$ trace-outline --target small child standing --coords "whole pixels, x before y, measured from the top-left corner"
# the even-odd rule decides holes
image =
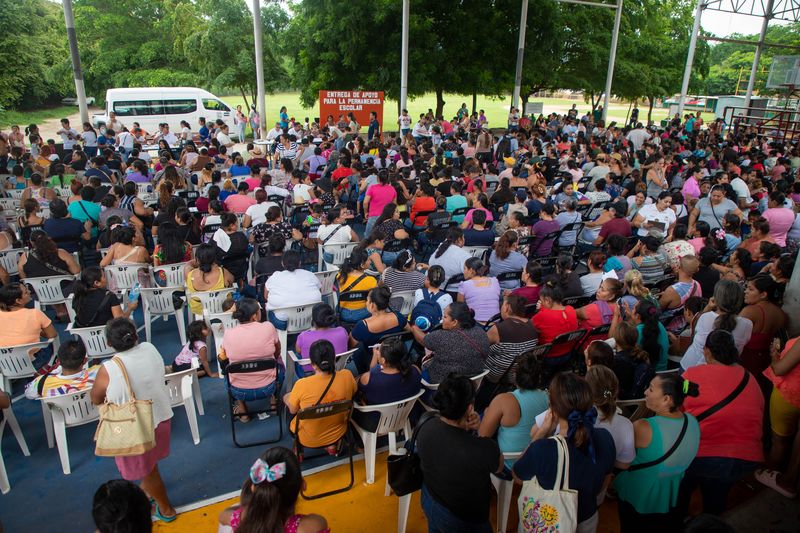
[[[208,326],[201,320],[197,320],[190,323],[187,328],[187,333],[188,341],[177,356],[171,366],[172,372],[180,372],[195,367],[192,360],[196,359],[200,362],[196,367],[203,367],[198,369],[198,376],[202,376],[207,375],[211,377],[218,377],[218,374],[211,371],[208,360],[206,341],[209,334]]]

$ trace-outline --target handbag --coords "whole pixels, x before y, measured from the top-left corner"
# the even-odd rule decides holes
[[[530,480],[524,481],[518,501],[519,517],[518,533],[550,533],[556,531],[567,533],[576,531],[578,524],[578,490],[569,489],[569,453],[566,441],[563,436],[557,435],[550,438],[556,441],[558,458],[555,482],[552,489],[548,490],[542,487],[535,476]]]
[[[100,456],[118,457],[142,455],[155,447],[155,432],[152,409],[152,400],[137,400],[132,390],[127,372],[123,363],[117,356],[111,359],[119,366],[128,388],[128,401],[121,404],[110,403],[107,397],[103,404],[98,406],[99,422],[94,438],[96,442],[95,455]]]
[[[437,417],[435,414],[426,413],[422,418],[414,430],[411,438],[405,445],[405,454],[397,455],[390,455],[387,459],[387,471],[388,483],[394,493],[398,496],[405,496],[421,489],[423,484],[423,476],[420,458],[416,451],[416,442],[420,429],[429,421]]]

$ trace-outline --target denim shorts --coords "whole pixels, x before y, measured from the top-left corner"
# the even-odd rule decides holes
[[[267,398],[273,395],[276,391],[276,387],[280,387],[280,385],[283,381],[285,372],[283,366],[279,365],[277,367],[277,379],[268,385],[254,389],[250,389],[240,388],[230,385],[229,390],[231,395],[237,400],[244,401],[253,401]]]

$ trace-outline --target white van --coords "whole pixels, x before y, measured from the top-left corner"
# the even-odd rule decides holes
[[[199,128],[199,118],[204,117],[209,124],[220,119],[228,125],[230,134],[235,136],[234,111],[218,97],[200,88],[184,87],[147,87],[143,88],[119,88],[107,90],[106,97],[105,112],[93,115],[93,124],[97,129],[108,122],[110,112],[115,112],[118,121],[130,129],[135,121],[150,134],[157,132],[159,123],[168,123],[171,131],[177,135],[181,132],[180,122],[184,120],[188,122],[192,131],[196,132]]]

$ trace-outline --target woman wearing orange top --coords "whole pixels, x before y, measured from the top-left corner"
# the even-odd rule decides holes
[[[760,254],[760,246],[761,242],[775,242],[774,238],[770,235],[770,225],[768,221],[761,216],[752,223],[752,229],[751,236],[742,242],[740,247],[748,251],[756,262]]]
[[[556,280],[549,280],[543,285],[539,295],[540,310],[532,317],[533,324],[539,332],[539,344],[549,343],[562,334],[578,329],[578,320],[576,310],[571,306],[563,304],[563,293]],[[564,355],[570,347],[565,345],[562,349],[553,349],[547,355],[548,359]]]
[[[744,299],[745,307],[740,311],[739,316],[750,320],[753,324],[752,333],[750,339],[743,349],[740,358],[741,364],[757,377],[761,383],[762,390],[769,391],[769,382],[762,376],[762,372],[770,365],[770,346],[778,331],[784,328],[787,323],[787,316],[777,304],[780,300],[780,294],[779,285],[768,275],[761,274],[755,277],[747,282],[744,292]]]

